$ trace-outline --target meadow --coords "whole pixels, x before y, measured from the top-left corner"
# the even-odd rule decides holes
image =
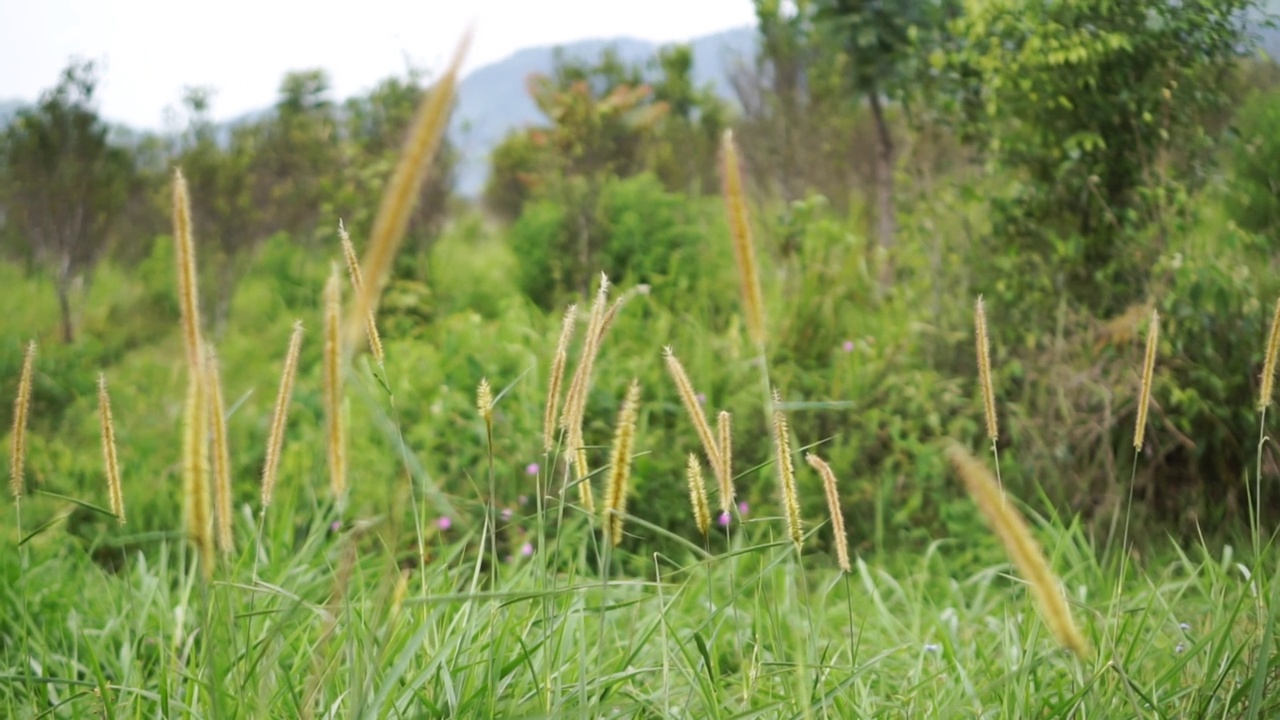
[[[1264,454],[1279,332],[1259,327],[1250,356],[1264,359],[1255,406],[1257,463],[1238,485],[1248,529],[1162,534],[1134,503],[1145,448],[1170,429],[1147,410],[1175,408],[1169,382],[1160,382],[1160,312],[1142,312],[1116,363],[1126,363],[1124,457],[1107,481],[1115,503],[1088,518],[1059,508],[1033,470],[1059,461],[1048,433],[1018,430],[1036,406],[1006,398],[1009,385],[1022,401],[1055,378],[1026,378],[987,337],[1016,307],[968,294],[938,298],[938,271],[955,257],[902,251],[897,291],[883,298],[864,242],[825,220],[813,222],[794,256],[778,262],[760,237],[777,227],[750,210],[731,132],[720,136],[722,194],[696,206],[691,262],[709,268],[697,287],[594,282],[575,305],[543,309],[516,290],[523,258],[483,218],[457,217],[425,259],[399,253],[408,217],[445,125],[457,65],[426,95],[371,226],[334,230],[321,254],[268,240],[235,293],[225,328],[202,322],[198,225],[180,172],[170,178],[173,228],[135,268],[104,262],[82,294],[77,344],[44,340],[60,314],[48,279],[1,264],[5,388],[15,399],[7,452],[11,481],[0,563],[0,713],[7,717],[655,717],[1063,717],[1273,717],[1280,565],[1264,516]],[[937,187],[930,219],[961,226],[975,210]],[[908,207],[903,235],[925,247],[935,228]],[[395,268],[429,261],[425,283],[393,282]],[[968,374],[947,374],[919,359],[943,352]],[[1190,257],[1209,234],[1192,227],[1182,248]],[[1173,337],[1191,321],[1173,305]],[[1256,251],[1242,242],[1223,266]],[[1209,210],[1199,222],[1214,229],[1222,218]],[[1249,319],[1270,315],[1254,300]]]

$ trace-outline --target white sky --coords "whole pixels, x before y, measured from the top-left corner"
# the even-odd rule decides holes
[[[139,128],[162,129],[165,108],[178,105],[184,85],[214,86],[213,115],[219,121],[271,105],[285,71],[319,66],[329,70],[338,100],[362,91],[388,75],[405,73],[406,60],[435,72],[445,64],[466,27],[474,22],[475,35],[464,71],[498,60],[524,47],[623,35],[656,41],[676,41],[755,22],[751,0],[461,0],[362,0],[355,2],[280,0],[223,0],[199,3],[152,0],[0,0],[0,98],[31,101],[57,81],[58,74],[73,54],[105,63],[99,106],[105,117]]]

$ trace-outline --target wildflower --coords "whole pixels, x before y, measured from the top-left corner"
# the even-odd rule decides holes
[[[525,542],[521,547],[520,551],[522,556],[529,557],[533,554],[534,550],[533,546],[530,542]]]
[[[851,353],[854,349],[855,346],[853,340],[845,340],[842,345],[842,350],[846,353]]]
[[[941,648],[940,644],[930,643],[926,643],[923,647],[924,652],[931,653],[936,653],[940,652]]]
[[[539,473],[540,467],[538,463],[532,462],[527,465],[525,469],[526,474],[531,476],[535,476]]]
[[[513,511],[509,508],[503,508],[500,513],[502,521],[506,522],[510,521],[513,515]]]
[[[446,516],[438,518],[437,525],[440,530],[449,530],[452,526],[452,522],[450,518]]]
[[[528,500],[527,496],[521,494],[518,498],[518,503],[520,506],[524,506],[527,504]]]
[[[696,398],[700,406],[701,405],[705,405],[707,400],[706,394],[700,392],[696,394]]]
[[[731,521],[730,513],[726,512],[722,512],[718,518],[718,522],[720,526],[724,527],[728,527]]]
[[[749,507],[747,501],[741,501],[738,505],[738,511],[741,516],[746,516],[748,512]]]
[[[1185,644],[1180,642],[1176,645],[1175,649],[1175,653],[1180,654],[1184,653],[1186,649]]]

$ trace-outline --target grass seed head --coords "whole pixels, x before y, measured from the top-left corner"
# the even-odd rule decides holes
[[[100,372],[98,386],[99,414],[105,469],[111,510],[120,525],[126,522],[112,412],[105,374]]]
[[[990,356],[990,346],[984,302],[980,295],[976,301],[974,317],[976,349],[980,386],[983,398],[987,433],[990,440],[996,441],[999,435],[998,422],[998,417],[996,412]]]
[[[797,550],[801,549],[803,542],[803,535],[788,425],[785,414],[780,408],[781,398],[778,390],[773,388],[773,427],[780,489],[786,516],[788,532]]]
[[[722,188],[735,256],[738,268],[744,311],[749,334],[758,347],[763,348],[766,341],[763,302],[747,206],[738,154],[731,129],[723,132],[721,144],[721,162]]]
[[[273,499],[287,418],[299,357],[303,332],[302,321],[295,322],[284,364],[269,433],[261,484],[261,507],[264,512],[271,504]]]
[[[216,355],[211,348],[206,357],[207,390],[210,403],[209,413],[212,425],[214,492],[214,508],[216,519],[216,538],[218,549],[226,555],[234,551],[231,516],[231,475],[225,412],[221,384],[219,363]]]
[[[559,407],[562,382],[567,361],[568,347],[574,333],[577,314],[577,304],[570,304],[566,310],[563,317],[560,335],[558,339],[552,361],[549,380],[547,401],[545,407],[543,436],[545,452],[551,452],[554,447],[556,423]]]
[[[692,512],[699,532],[705,537],[709,534],[711,520],[706,488],[702,473],[701,466],[696,454],[689,452],[687,466],[687,475]]]
[[[1134,448],[1140,451],[1143,447],[1152,387],[1155,363],[1158,346],[1159,326],[1159,318],[1158,311],[1153,310],[1148,329],[1146,348],[1143,367],[1140,392],[1138,402],[1134,436]]]
[[[838,564],[843,572],[851,572],[851,567],[848,550],[848,543],[842,510],[839,498],[836,478],[828,463],[819,457],[811,453],[806,453],[806,462],[819,473],[822,480],[825,494],[831,519]]]
[[[11,435],[10,474],[10,489],[15,501],[19,501],[24,492],[25,480],[26,434],[31,402],[34,364],[37,347],[35,341],[29,341],[25,349],[17,393],[15,397],[13,425]]]
[[[1035,540],[1022,516],[1007,499],[990,472],[968,452],[958,446],[953,446],[946,451],[948,458],[967,491],[1004,547],[1012,562],[1027,582],[1038,604],[1047,625],[1057,641],[1083,659],[1089,657],[1091,652],[1088,644],[1076,626],[1061,588],[1061,583],[1050,567],[1039,544]]]
[[[605,524],[610,542],[615,546],[621,542],[623,521],[625,514],[631,466],[631,461],[640,393],[640,386],[637,379],[633,379],[630,385],[618,415],[611,453],[611,466],[606,491],[605,503],[606,511]]]
[[[1258,403],[1258,411],[1264,410],[1271,403],[1273,395],[1273,387],[1276,371],[1277,354],[1280,353],[1280,297],[1276,302],[1267,343]]]

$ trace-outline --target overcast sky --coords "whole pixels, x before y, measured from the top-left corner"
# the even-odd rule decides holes
[[[99,105],[105,117],[140,128],[161,129],[166,106],[176,106],[186,84],[216,87],[212,114],[221,120],[270,105],[285,71],[318,66],[329,70],[337,99],[361,92],[388,75],[403,74],[407,62],[435,71],[444,65],[466,27],[474,22],[475,34],[465,71],[498,60],[521,48],[583,39],[625,35],[657,41],[677,41],[754,22],[751,0],[643,0],[623,3],[606,0],[361,0],[354,2],[279,0],[224,0],[198,3],[151,0],[0,0],[0,99],[32,100],[56,82],[58,74],[73,54],[105,63]]]

